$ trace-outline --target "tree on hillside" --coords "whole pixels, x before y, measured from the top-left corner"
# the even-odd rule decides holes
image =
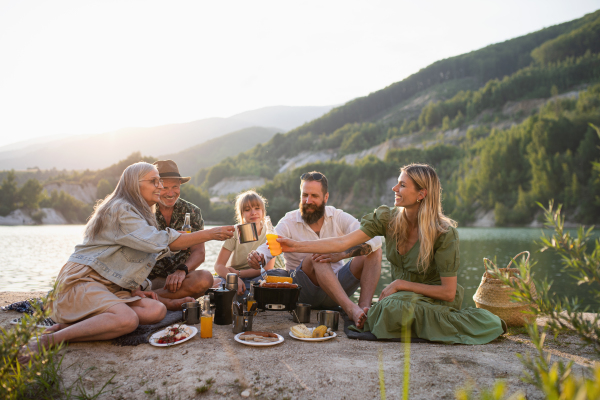
[[[0,215],[5,216],[15,209],[16,202],[18,201],[18,191],[15,172],[11,170],[3,181],[0,187]]]
[[[107,180],[103,178],[98,182],[97,187],[96,198],[99,199],[104,199],[105,197],[113,192],[114,188]]]
[[[18,191],[20,201],[23,207],[28,209],[33,210],[37,209],[41,200],[43,196],[42,191],[43,191],[43,187],[38,180],[34,179],[29,179]]]

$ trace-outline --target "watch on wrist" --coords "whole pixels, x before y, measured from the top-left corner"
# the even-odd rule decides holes
[[[176,270],[180,270],[184,271],[186,275],[187,275],[189,271],[188,272],[188,268],[187,265],[186,265],[182,263],[183,264],[179,264],[176,268]]]

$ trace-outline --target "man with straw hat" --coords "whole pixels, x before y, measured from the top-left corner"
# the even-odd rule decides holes
[[[209,271],[197,269],[205,261],[205,247],[203,243],[183,250],[171,257],[165,257],[157,261],[149,277],[152,282],[153,291],[163,298],[174,299],[189,297],[197,298],[204,294],[206,290],[212,286],[213,278]],[[177,164],[171,160],[163,160],[154,163],[164,184],[160,196],[160,201],[156,210],[156,218],[159,230],[169,228],[182,232],[186,213],[190,213],[190,223],[192,232],[204,229],[204,224],[200,208],[195,205],[180,198],[180,187],[192,178],[180,176]]]

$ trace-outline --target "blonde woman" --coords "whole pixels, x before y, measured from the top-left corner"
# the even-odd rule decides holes
[[[430,165],[412,164],[402,168],[397,184],[392,189],[395,193],[395,207],[382,206],[362,218],[360,229],[342,237],[308,242],[297,242],[287,239],[278,239],[285,251],[312,253],[332,253],[342,251],[380,235],[386,237],[386,255],[391,265],[393,281],[382,291],[379,302],[369,309],[365,309],[366,319],[359,322],[357,326],[364,322],[363,330],[372,332],[378,339],[400,338],[403,325],[407,319],[414,318],[411,328],[412,337],[445,343],[482,344],[490,342],[504,332],[502,320],[486,310],[474,308],[461,309],[463,289],[457,282],[457,273],[459,266],[459,240],[455,222],[443,214],[441,204],[441,186],[435,170]]]
[[[214,267],[215,272],[223,279],[228,273],[236,273],[238,276],[238,294],[242,294],[248,289],[251,282],[256,281],[260,279],[260,270],[252,269],[248,264],[247,259],[248,253],[256,249],[262,244],[266,242],[266,229],[264,226],[264,218],[266,215],[266,200],[254,190],[250,190],[239,194],[236,198],[235,207],[236,222],[240,224],[256,222],[258,235],[258,241],[240,244],[236,232],[232,238],[225,241],[221,249]],[[272,273],[278,258],[274,258],[263,268]]]
[[[160,299],[154,292],[147,290],[146,279],[157,259],[170,255],[172,251],[178,251],[211,240],[224,240],[233,236],[233,226],[221,227],[185,234],[170,229],[158,230],[153,206],[159,201],[162,181],[155,166],[144,162],[140,162],[125,168],[114,192],[97,205],[85,228],[83,243],[77,246],[57,277],[58,294],[50,305],[52,318],[58,323],[41,336],[40,344],[45,347],[63,342],[78,341],[108,340],[133,331],[140,324],[151,324],[161,321],[166,313],[165,304],[176,306],[193,298],[171,299]],[[27,362],[29,355],[26,350],[20,358],[20,362]],[[32,343],[29,351],[37,352],[37,344]]]

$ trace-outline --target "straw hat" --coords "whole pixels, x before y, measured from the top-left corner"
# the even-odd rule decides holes
[[[152,164],[157,167],[159,174],[160,178],[165,179],[180,179],[182,184],[186,183],[186,182],[190,181],[191,177],[182,177],[179,172],[177,164],[171,160],[165,160],[163,161],[157,161]]]

